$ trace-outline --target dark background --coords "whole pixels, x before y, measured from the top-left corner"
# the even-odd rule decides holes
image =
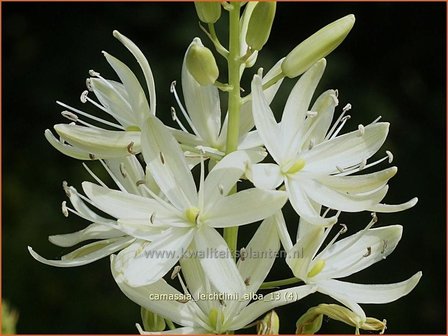
[[[43,130],[63,121],[56,100],[87,109],[78,101],[90,69],[95,69],[108,78],[116,78],[100,53],[105,50],[124,61],[142,78],[138,65],[121,44],[112,37],[112,30],[117,29],[132,39],[148,57],[155,76],[158,99],[158,116],[169,121],[169,107],[175,103],[169,92],[171,80],[179,80],[183,53],[193,37],[200,36],[206,44],[210,45],[198,27],[193,4],[171,3],[2,3],[3,58],[2,127],[3,159],[2,221],[3,225],[3,295],[20,313],[17,333],[136,333],[134,323],[139,321],[139,308],[122,295],[110,275],[108,258],[84,267],[64,269],[45,266],[32,259],[26,249],[27,244],[48,258],[58,258],[69,251],[49,245],[47,235],[80,230],[86,223],[72,215],[67,220],[61,215],[60,204],[65,198],[60,184],[64,180],[75,186],[89,178],[78,161],[65,157],[52,148],[43,137]],[[299,42],[326,24],[349,13],[356,14],[356,25],[346,41],[328,57],[327,70],[318,92],[331,88],[339,88],[340,110],[348,101],[353,105],[352,118],[345,129],[352,130],[360,123],[368,124],[379,115],[391,123],[390,134],[381,154],[388,148],[394,153],[399,172],[392,180],[387,202],[403,202],[417,195],[420,200],[416,207],[403,213],[379,215],[380,224],[403,224],[403,238],[397,249],[387,260],[349,278],[353,282],[384,283],[401,281],[422,269],[423,277],[415,290],[406,297],[388,305],[363,305],[368,315],[388,320],[388,333],[445,333],[446,320],[445,169],[445,97],[446,3],[279,3],[272,35],[255,68],[248,70],[244,85],[247,89],[250,76],[260,66],[268,69]],[[295,304],[277,309],[282,321],[281,332],[293,333],[295,321],[311,306],[332,300],[317,294]],[[369,214],[342,216],[352,233],[367,225]],[[273,110],[280,111],[294,81],[289,80],[274,102]],[[354,332],[335,321],[326,321],[321,332]],[[271,279],[292,276],[280,262]],[[288,211],[288,221],[293,233],[297,218]],[[255,228],[248,227],[240,231],[248,233]]]

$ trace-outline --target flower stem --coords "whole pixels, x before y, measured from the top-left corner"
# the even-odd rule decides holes
[[[267,282],[264,282],[260,287],[260,289],[267,289],[281,286],[293,284],[301,282],[301,280],[297,278],[293,277],[291,278],[285,279]]]
[[[240,91],[240,78],[239,74],[240,64],[240,43],[239,39],[240,23],[240,12],[241,2],[231,2],[232,7],[229,12],[229,43],[228,68],[229,85],[233,89],[229,91],[228,102],[228,122],[226,148],[226,155],[238,149],[239,129],[239,118],[241,102]],[[231,252],[235,252],[237,248],[238,227],[230,227],[224,229],[224,238],[228,245]],[[231,191],[236,193],[236,187]]]

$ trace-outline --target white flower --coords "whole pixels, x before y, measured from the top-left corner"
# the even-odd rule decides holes
[[[225,156],[227,135],[227,115],[222,125],[221,120],[222,116],[221,111],[219,91],[215,85],[200,85],[190,73],[186,65],[186,56],[185,56],[182,68],[182,90],[185,103],[185,108],[181,103],[175,88],[175,82],[172,83],[171,90],[188,125],[186,126],[181,123],[174,109],[172,114],[173,118],[179,125],[182,130],[171,129],[175,137],[183,146],[185,150],[193,150],[193,153],[185,153],[198,159],[198,155],[194,153],[194,149],[200,145],[205,152],[204,155],[208,156],[213,155],[220,157]],[[254,126],[250,101],[248,101],[241,106],[239,125],[239,142],[238,149],[242,150],[246,150],[251,154],[257,156],[260,160],[264,158],[266,154],[261,148],[262,144],[257,132],[251,130]],[[281,60],[269,71],[263,80],[265,82],[272,78],[280,72]],[[271,101],[281,83],[281,80],[265,91],[266,98]],[[195,38],[187,50],[185,55],[188,54],[189,49],[196,44],[202,45],[201,39]],[[187,130],[191,128],[192,134]]]
[[[136,288],[128,285],[125,272],[128,264],[134,258],[136,253],[141,253],[138,241],[111,259],[111,267],[113,276],[120,288],[129,299],[149,310],[180,325],[177,329],[156,333],[193,334],[215,333],[221,334],[243,328],[268,310],[299,300],[315,290],[315,285],[307,285],[278,291],[265,295],[262,299],[249,303],[269,272],[274,262],[280,246],[276,226],[276,217],[274,216],[263,221],[254,236],[246,247],[247,256],[239,260],[237,268],[238,277],[227,278],[229,282],[233,283],[229,288],[238,286],[238,279],[243,278],[246,283],[243,291],[239,293],[229,292],[222,292],[216,289],[204,272],[202,264],[194,254],[197,250],[192,248],[188,251],[193,254],[180,260],[182,272],[185,278],[185,282],[175,270],[183,288],[183,293],[176,290],[163,279],[152,284]],[[226,277],[226,269],[217,268],[214,277]],[[259,255],[266,256],[261,259]]]
[[[167,200],[152,195],[155,199],[141,199],[139,206],[125,194],[114,192],[92,184],[84,183],[84,190],[91,200],[102,210],[118,218],[120,228],[136,238],[153,241],[149,244],[143,243],[140,256],[130,260],[124,272],[130,285],[140,286],[152,283],[158,280],[172,268],[193,241],[198,249],[205,251],[209,248],[217,248],[227,253],[227,258],[209,259],[201,259],[201,263],[216,288],[222,290],[232,283],[231,278],[238,278],[237,271],[226,244],[220,234],[214,229],[247,224],[266,218],[280,209],[286,201],[286,196],[283,192],[262,190],[254,188],[226,196],[244,172],[250,158],[243,152],[235,152],[228,155],[217,164],[204,180],[203,160],[201,163],[201,179],[198,191],[181,149],[166,127],[155,117],[150,117],[143,128],[142,145],[143,155],[147,164],[147,172],[152,175]],[[159,258],[150,258],[146,257],[158,251],[167,252]],[[115,210],[127,208],[128,204],[127,217]],[[224,271],[222,277],[211,277],[218,270]],[[232,291],[239,292],[244,285],[241,279],[239,286]]]
[[[156,99],[153,75],[147,60],[137,46],[131,40],[114,30],[114,35],[134,56],[140,65],[144,73],[149,93],[149,103],[143,90],[137,78],[131,70],[122,62],[105,52],[103,54],[120,79],[121,83],[111,80],[106,80],[98,72],[90,71],[91,78],[87,79],[87,90],[81,94],[81,103],[89,102],[113,118],[113,122],[87,113],[60,102],[57,103],[69,110],[62,112],[62,115],[74,122],[70,124],[58,124],[53,127],[60,137],[59,141],[50,130],[45,130],[45,137],[55,148],[67,155],[78,159],[89,160],[100,158],[113,158],[126,156],[141,152],[140,135],[141,125],[150,114],[154,115],[156,110]],[[99,103],[88,97],[89,91],[93,91]],[[81,119],[80,116],[92,120],[94,124]]]
[[[418,283],[422,273],[418,272],[406,281],[390,284],[358,284],[336,280],[358,272],[387,257],[395,248],[402,236],[402,226],[394,225],[371,229],[376,220],[376,216],[365,229],[339,241],[335,242],[339,235],[348,229],[344,226],[341,230],[322,251],[318,253],[330,231],[331,227],[327,229],[314,226],[314,230],[310,230],[298,240],[296,244],[288,250],[287,262],[296,278],[303,280],[307,284],[313,284],[317,287],[317,291],[330,296],[349,308],[365,322],[366,316],[359,303],[371,303],[376,304],[392,302],[409,293]],[[282,230],[286,230],[283,224]],[[286,246],[292,246],[288,242]]]
[[[300,78],[290,94],[285,107],[281,122],[277,123],[262,90],[262,81],[259,75],[254,76],[252,83],[253,104],[252,109],[256,127],[266,147],[277,164],[259,164],[252,167],[250,177],[256,186],[272,189],[284,182],[291,203],[298,214],[309,222],[315,224],[331,225],[335,223],[337,217],[327,218],[321,217],[316,205],[323,205],[329,208],[342,211],[353,212],[367,210],[383,212],[390,212],[403,210],[413,206],[417,202],[416,198],[400,205],[377,204],[384,198],[388,189],[387,182],[398,170],[394,167],[370,174],[351,176],[346,176],[360,171],[377,163],[367,164],[367,160],[377,152],[384,142],[388,133],[389,123],[375,122],[365,127],[360,125],[358,130],[342,135],[338,135],[347,118],[339,119],[329,132],[330,126],[337,100],[337,94],[333,89],[323,93],[309,110],[309,106],[316,87],[325,69],[326,61],[322,58]]]

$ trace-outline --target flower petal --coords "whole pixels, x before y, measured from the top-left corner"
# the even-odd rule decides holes
[[[136,250],[140,248],[141,244],[136,242],[127,249],[122,251],[116,256],[111,256],[111,268],[113,277],[123,293],[131,300],[137,304],[153,312],[171,320],[176,323],[186,326],[194,326],[194,318],[189,307],[190,303],[183,304],[171,299],[164,300],[157,299],[157,295],[169,295],[182,297],[182,293],[177,290],[168,284],[162,279],[150,285],[139,287],[132,287],[128,285],[124,276],[123,271],[127,264],[132,259],[135,254]],[[156,298],[151,300],[151,297]]]
[[[401,238],[402,232],[402,226],[398,225],[389,226],[366,230],[361,231],[337,242],[314,258],[325,260],[326,264],[322,271],[314,277],[317,281],[319,279],[338,278],[345,277],[362,270],[381,260],[385,259],[394,250]]]
[[[57,267],[73,267],[86,265],[121,250],[131,244],[135,239],[132,237],[125,237],[121,238],[111,239],[98,241],[84,246],[62,257],[61,260],[49,260],[42,257],[38,254],[28,245],[28,249],[33,258],[44,264]]]
[[[261,163],[259,164],[255,164],[250,166],[248,171],[247,176],[252,183],[258,188],[265,189],[276,189],[283,181],[283,174],[282,176],[280,168],[277,164],[265,163]]]
[[[242,279],[234,261],[233,262],[232,254],[222,236],[214,229],[204,225],[197,232],[194,239],[196,247],[199,253],[203,254],[200,259],[201,264],[205,273],[218,292],[223,293],[236,294],[244,293],[246,287]],[[209,254],[211,250],[213,253]]]
[[[302,75],[292,90],[285,105],[281,122],[281,131],[280,136],[284,152],[283,157],[288,158],[294,158],[297,154],[299,146],[303,138],[303,131],[306,114],[315,90],[324,72],[326,65],[326,59],[321,59]]]
[[[133,119],[137,121],[136,125],[141,125],[148,116],[150,112],[147,99],[143,90],[138,80],[132,71],[122,62],[108,53],[102,52],[108,62],[120,78],[125,88],[128,95],[128,100],[132,108],[133,116],[132,114]]]
[[[263,298],[252,303],[242,310],[233,320],[230,327],[230,330],[236,330],[244,327],[248,324],[267,311],[299,300],[316,291],[316,286],[310,285],[301,286],[290,288],[273,292],[264,296]]]
[[[411,208],[416,205],[418,201],[418,197],[413,198],[407,202],[395,205],[385,204],[380,203],[375,205],[369,209],[370,211],[386,213],[403,211],[408,209]]]
[[[283,247],[287,253],[293,246],[293,244],[287,229],[286,223],[281,210],[274,215],[276,224],[277,224],[277,231],[281,242]]]
[[[252,81],[252,111],[256,127],[268,151],[277,163],[281,163],[283,159],[282,153],[283,155],[282,144],[278,141],[279,133],[281,135],[280,128],[275,119],[272,111],[269,106],[269,103],[264,94],[262,88],[262,79],[257,75],[255,75]]]
[[[270,191],[253,188],[244,190],[221,199],[211,207],[206,209],[204,216],[204,222],[211,226],[216,228],[223,227],[237,226],[252,223],[268,217],[272,215],[277,211],[281,209],[287,200],[286,192],[280,191]]]
[[[73,146],[92,154],[98,157],[107,159],[125,156],[132,154],[138,153],[141,151],[140,140],[141,133],[137,131],[115,131],[100,129],[96,129],[89,127],[80,126],[72,124],[57,124],[53,126],[59,136]]]
[[[338,172],[337,167],[343,168],[356,165],[369,158],[378,151],[384,142],[387,136],[389,127],[389,123],[376,123],[365,126],[363,135],[360,134],[359,130],[348,133],[327,141],[322,142],[303,154],[301,158],[307,163],[302,171],[313,173],[331,173]]]
[[[200,38],[195,38],[187,50],[185,56],[182,68],[182,87],[186,108],[198,133],[206,142],[210,146],[215,147],[217,144],[218,137],[221,126],[221,113],[219,95],[218,89],[213,85],[204,86],[199,84],[188,71],[186,64],[186,56],[193,44],[198,43],[202,45]]]
[[[49,236],[49,241],[55,245],[62,247],[70,247],[87,240],[96,239],[107,239],[120,237],[126,235],[121,231],[104,225],[93,223],[82,230],[71,233],[66,234],[62,234]]]
[[[83,182],[82,184],[85,194],[92,200],[96,207],[112,216],[116,218],[133,218],[148,219],[148,226],[149,224],[149,219],[152,214],[163,217],[169,215],[168,210],[156,200],[116,190],[112,190],[89,182]]]
[[[138,47],[129,39],[115,30],[112,35],[119,40],[133,55],[136,59],[143,71],[147,85],[149,93],[150,109],[152,114],[155,115],[156,111],[156,99],[154,79],[151,69],[148,62],[146,58]]]
[[[148,169],[156,182],[162,191],[166,196],[178,209],[182,209],[197,205],[197,192],[195,182],[186,162],[184,155],[175,139],[162,122],[155,117],[150,116],[144,125],[142,131],[142,141],[143,155]]]
[[[177,262],[188,247],[192,240],[195,230],[190,228],[169,228],[162,237],[157,240],[151,242],[137,250],[133,258],[129,260],[124,269],[124,276],[129,285],[135,287],[144,286],[155,282],[161,279]]]
[[[51,131],[47,129],[44,134],[46,139],[52,146],[63,154],[76,159],[83,160],[92,160],[92,158],[88,151],[83,150],[78,148],[71,145],[66,144],[56,138]]]

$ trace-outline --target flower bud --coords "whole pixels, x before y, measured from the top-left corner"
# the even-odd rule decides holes
[[[144,329],[145,331],[154,332],[159,332],[165,330],[166,326],[165,319],[156,314],[142,307],[141,308],[141,317],[143,324]]]
[[[269,37],[275,15],[276,9],[276,2],[272,1],[264,1],[257,3],[251,15],[246,36],[246,42],[248,46],[255,50],[261,50],[267,41]]]
[[[350,14],[324,27],[302,42],[287,55],[281,66],[283,74],[289,78],[293,78],[303,73],[316,62],[330,53],[344,40],[352,28],[355,22],[355,15]]]
[[[186,67],[190,73],[199,84],[204,86],[212,84],[216,81],[219,75],[219,70],[216,63],[215,59],[210,49],[204,46],[199,38],[195,38],[192,44],[187,52],[186,59]]]
[[[296,334],[314,334],[319,331],[322,325],[323,319],[323,314],[318,311],[317,307],[313,307],[308,310],[304,315],[302,315],[296,323]]]
[[[278,314],[273,310],[268,313],[265,316],[259,323],[257,326],[257,334],[260,335],[278,335],[279,333],[279,323],[280,325]]]
[[[216,1],[208,1],[204,2],[194,2],[197,14],[200,20],[205,23],[214,23],[220,18],[221,14],[221,3]]]

